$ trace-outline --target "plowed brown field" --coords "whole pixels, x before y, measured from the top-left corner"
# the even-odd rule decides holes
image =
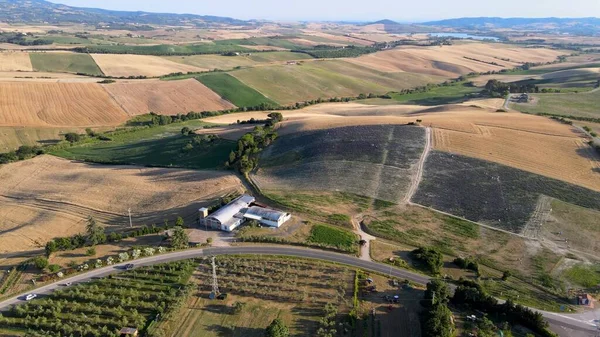
[[[126,120],[128,116],[111,98],[105,90],[99,84],[85,83],[48,83],[17,82],[13,83],[0,83],[0,126],[112,126],[120,124]]]
[[[30,58],[28,53],[20,52],[0,52],[0,72],[9,71],[32,71],[32,66]]]
[[[191,66],[170,61],[160,57],[155,56],[137,55],[93,54],[92,57],[104,73],[109,76],[121,77],[122,76],[145,76],[154,77],[179,72],[197,72],[207,70]]]
[[[180,215],[191,222],[196,218],[198,206],[240,188],[241,182],[231,173],[212,171],[198,171],[154,168],[95,165],[74,162],[50,156],[41,156],[34,159],[0,166],[0,249],[0,253],[30,250],[56,236],[76,234],[85,230],[85,218],[91,215],[110,229],[128,225],[127,210],[131,206],[134,225],[162,223],[163,219]]]
[[[158,114],[171,115],[175,115],[179,113],[187,113],[191,111],[210,111],[223,110],[235,108],[233,104],[223,99],[215,93],[195,79],[187,79],[189,80],[171,81],[149,81],[130,83],[117,83],[105,85],[104,87],[122,108],[131,116],[154,112]]]
[[[560,55],[567,53],[555,50],[513,47],[499,44],[471,43],[464,44],[439,47],[403,47],[349,59],[347,61],[366,66],[383,72],[411,72],[450,77],[454,77],[472,72],[479,72],[496,71],[507,68],[512,68],[524,62],[546,62],[553,61]],[[493,65],[489,63],[496,63],[499,65]]]

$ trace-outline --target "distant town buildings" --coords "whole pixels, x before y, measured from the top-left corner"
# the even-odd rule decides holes
[[[242,195],[208,216],[208,208],[201,208],[199,217],[201,224],[212,229],[223,230],[221,231],[231,232],[241,225],[247,220],[256,220],[261,224],[266,226],[278,228],[291,218],[291,214],[279,211],[253,205],[256,201],[255,198],[249,195]]]

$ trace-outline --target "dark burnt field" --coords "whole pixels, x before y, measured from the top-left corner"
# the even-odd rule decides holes
[[[471,220],[494,226],[498,228],[516,233],[520,233],[534,211],[538,198],[541,194],[587,208],[600,209],[600,193],[581,187],[560,181],[491,162],[443,152],[432,151],[427,159],[422,181],[417,192],[413,198],[413,202]]]

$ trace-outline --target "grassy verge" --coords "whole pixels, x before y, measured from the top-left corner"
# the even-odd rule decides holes
[[[323,225],[314,225],[311,231],[310,235],[308,239],[309,242],[318,243],[334,246],[342,247],[346,249],[350,249],[355,246],[358,240],[357,236],[349,231]]]
[[[243,83],[236,78],[226,73],[211,73],[197,77],[198,82],[199,81],[221,96],[235,105],[239,107],[254,107],[263,104],[273,106],[278,106],[278,104],[272,100],[268,99],[259,92]]]

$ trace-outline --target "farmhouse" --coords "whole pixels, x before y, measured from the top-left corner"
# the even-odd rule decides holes
[[[200,209],[200,222],[207,227],[228,232],[232,231],[243,223],[246,219],[255,220],[266,226],[279,228],[283,224],[291,218],[290,214],[257,206],[253,206],[255,198],[249,195],[242,195],[210,215],[208,215],[208,209],[204,208]]]
[[[264,208],[256,206],[253,206],[248,209],[244,215],[245,218],[253,220],[256,220],[262,224],[270,227],[274,227],[278,228],[291,218],[291,214],[269,209]]]

